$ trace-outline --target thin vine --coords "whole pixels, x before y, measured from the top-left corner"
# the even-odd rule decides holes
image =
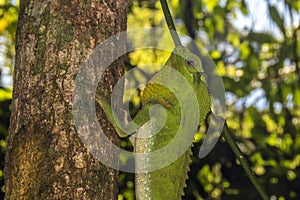
[[[178,46],[182,46],[182,44],[179,37],[171,15],[168,5],[166,0],[160,0],[163,12],[168,26],[169,31],[170,29],[170,33],[171,35],[173,40],[176,47]]]
[[[246,159],[242,153],[240,149],[237,145],[233,138],[232,134],[231,134],[227,125],[227,123],[226,122],[223,131],[223,135],[225,139],[229,145],[234,154],[239,161],[245,172],[253,185],[257,191],[260,195],[263,200],[269,200],[270,198],[263,188],[259,183],[257,179],[254,175]]]
[[[263,188],[259,183],[257,179],[254,175],[246,159],[243,155],[241,151],[234,140],[233,137],[228,128],[226,123],[225,121],[225,126],[223,130],[223,135],[228,144],[243,168],[249,179],[263,200],[269,200],[270,198]],[[174,24],[168,5],[166,0],[160,0],[164,15],[169,29],[173,40],[176,47],[182,45]]]

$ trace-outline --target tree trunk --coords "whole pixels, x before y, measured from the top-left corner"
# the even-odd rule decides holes
[[[93,157],[83,146],[77,134],[72,117],[72,95],[74,88],[74,80],[81,64],[96,45],[100,43],[110,36],[126,29],[126,0],[83,0],[79,1],[69,0],[50,0],[44,1],[22,0],[20,5],[19,22],[17,31],[16,54],[16,64],[14,74],[14,86],[11,117],[5,168],[6,194],[5,199],[81,199],[116,199],[117,193],[118,171],[108,168]],[[123,66],[123,60],[119,59],[105,75],[105,83],[101,87],[102,92],[109,97],[112,87],[122,74]],[[108,122],[104,120],[102,126],[111,141],[118,145],[119,140]]]

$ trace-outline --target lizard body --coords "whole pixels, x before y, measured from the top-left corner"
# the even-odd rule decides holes
[[[145,159],[138,154],[146,154],[157,151],[167,146],[175,137],[179,128],[182,123],[189,123],[189,121],[198,120],[195,126],[189,128],[191,133],[187,133],[186,137],[180,137],[175,144],[178,148],[166,150],[167,154],[178,159],[162,168],[151,171],[136,173],[136,200],[155,200],[166,199],[175,200],[180,199],[184,193],[184,186],[185,188],[192,154],[191,145],[182,153],[180,153],[181,143],[188,142],[192,143],[193,136],[197,131],[199,125],[206,117],[210,110],[211,103],[209,93],[206,84],[201,79],[200,73],[201,69],[201,60],[182,46],[177,46],[173,52],[165,65],[150,81],[145,87],[141,95],[142,107],[132,121],[142,127],[135,131],[135,137],[131,136],[130,140],[134,147],[135,154],[137,152],[136,161],[136,171],[146,168],[147,165],[156,165],[156,162],[165,162],[161,160],[152,161],[151,157]],[[156,104],[164,108],[165,115],[166,119],[163,125],[157,133],[150,126],[145,125],[151,121],[149,114]],[[193,95],[197,98],[200,116],[182,119],[182,109],[190,109],[183,105],[188,105]],[[128,135],[121,131],[114,120],[109,106],[102,96],[97,95],[97,100],[116,129],[120,137]],[[179,79],[176,78],[178,72],[190,85],[192,90],[184,88]],[[157,113],[157,118],[155,123],[160,123],[161,118],[161,114]],[[174,92],[174,91],[181,96],[180,102]],[[172,85],[168,88],[164,86],[167,82]],[[188,112],[194,112],[194,110],[188,110]],[[145,132],[149,134],[143,137]]]

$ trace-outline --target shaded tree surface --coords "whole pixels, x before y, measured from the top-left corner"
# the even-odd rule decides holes
[[[115,199],[117,195],[118,171],[107,167],[94,158],[84,147],[77,134],[72,117],[72,96],[74,88],[74,80],[81,64],[96,46],[107,38],[126,29],[126,1],[122,0],[114,1],[96,1],[92,0],[84,1],[29,1],[25,0],[20,3],[19,19],[16,36],[16,61],[14,69],[14,75],[12,109],[5,163],[5,199]],[[122,59],[114,63],[110,70],[105,72],[105,83],[101,82],[101,91],[108,97],[110,96],[111,88],[122,74]],[[103,118],[101,122],[104,130],[111,141],[118,145],[120,140],[110,127],[108,122]]]

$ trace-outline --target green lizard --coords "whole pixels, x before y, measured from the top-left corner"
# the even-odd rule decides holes
[[[176,141],[174,147],[164,152],[171,157],[176,157],[175,161],[170,164],[156,170],[154,165],[160,165],[156,162],[162,162],[163,159],[154,160],[150,155],[147,160],[137,155],[136,160],[136,178],[135,186],[136,188],[136,199],[141,200],[155,200],[166,199],[175,200],[180,199],[184,193],[184,189],[191,161],[192,151],[191,151],[193,136],[197,131],[200,124],[206,117],[210,110],[211,102],[209,93],[206,85],[201,79],[201,75],[202,67],[200,59],[195,55],[187,51],[185,47],[181,46],[177,46],[172,53],[165,65],[150,81],[145,87],[141,94],[142,105],[141,109],[134,118],[132,122],[141,127],[135,130],[129,128],[130,140],[133,145],[135,153],[146,154],[157,151],[165,147],[173,140],[181,126],[192,126],[187,129],[186,136],[179,136]],[[110,105],[102,95],[97,92],[96,99],[121,138],[129,136],[118,124],[114,118]],[[183,88],[185,85],[181,83],[181,79],[177,79],[178,73],[190,85],[191,89]],[[155,123],[160,123],[165,116],[166,118],[162,127],[157,128],[153,128]],[[190,144],[187,149],[181,150],[181,142]],[[185,116],[182,118],[183,108],[186,112],[191,114],[189,117]],[[174,85],[168,88],[163,85],[171,79],[170,84]],[[195,112],[194,107],[199,108],[198,115],[191,115]],[[159,109],[154,105],[158,105],[164,108],[164,113]],[[150,164],[153,170],[143,171],[143,169],[148,169]],[[155,117],[150,117],[152,112]],[[196,101],[191,100],[196,97]]]

